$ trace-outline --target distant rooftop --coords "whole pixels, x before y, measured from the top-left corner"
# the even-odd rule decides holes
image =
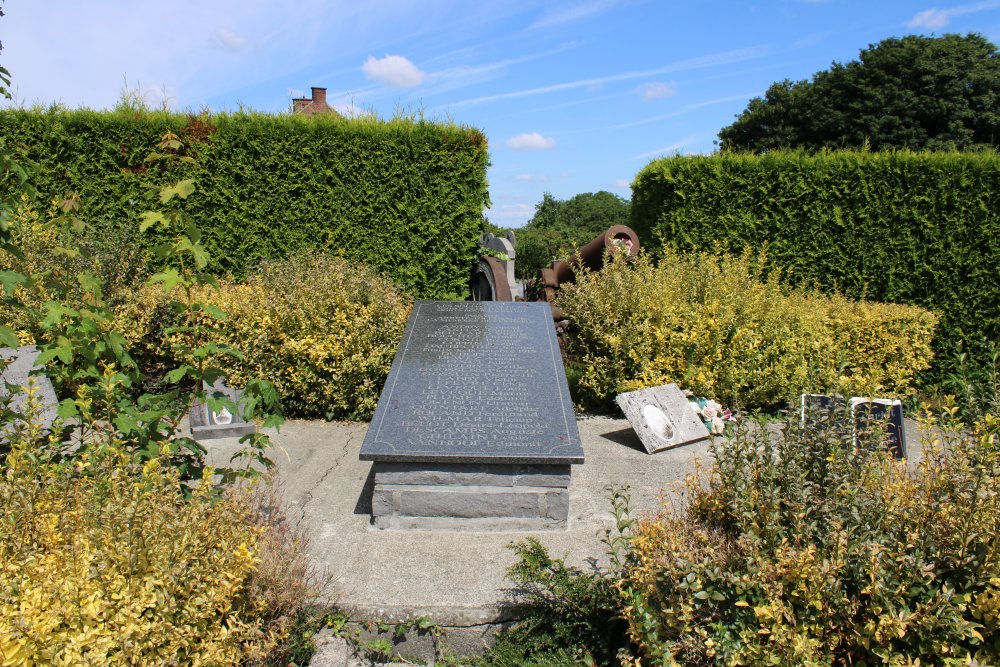
[[[321,114],[338,114],[335,110],[326,103],[326,87],[311,87],[311,97],[307,98],[293,98],[292,103],[292,112],[298,114],[310,115]]]

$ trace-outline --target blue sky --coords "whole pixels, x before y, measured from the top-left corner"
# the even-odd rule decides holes
[[[606,189],[628,198],[634,174],[658,155],[713,152],[717,133],[775,80],[807,78],[834,62],[855,59],[862,48],[891,36],[977,31],[1000,43],[1000,0],[960,2],[933,0],[780,0],[756,1],[584,0],[577,2],[433,0],[348,0],[302,1],[218,0],[155,2],[128,0],[7,0],[0,23],[1,63],[11,71],[17,105],[61,103],[69,107],[110,108],[127,88],[141,90],[148,103],[183,110],[252,108],[264,112],[283,112],[312,86],[327,87],[329,100],[344,112],[392,116],[397,110],[416,111],[483,129],[490,141],[491,222],[516,227],[528,221],[546,190],[559,198]]]

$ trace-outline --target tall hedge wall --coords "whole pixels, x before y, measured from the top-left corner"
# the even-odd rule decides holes
[[[974,358],[983,356],[987,342],[1000,340],[1000,155],[994,152],[972,154],[892,152],[876,153],[848,151],[809,155],[801,152],[776,152],[760,155],[725,152],[709,156],[675,157],[654,161],[638,174],[633,187],[632,224],[643,239],[684,251],[693,249],[725,252],[766,246],[769,264],[792,271],[792,276],[857,297],[924,306],[942,314],[936,345],[938,380],[961,342]]]
[[[305,247],[331,248],[386,274],[417,297],[437,298],[464,293],[488,198],[486,176],[488,158],[486,138],[480,130],[448,124],[406,119],[382,120],[240,113],[198,117],[158,112],[20,109],[0,111],[0,136],[23,146],[33,170],[33,184],[42,200],[76,191],[82,198],[81,217],[96,225],[109,218],[135,217],[152,204],[154,175],[143,162],[167,128],[180,135],[189,153],[198,160],[197,194],[189,200],[188,209],[203,229],[215,272],[241,277],[264,257],[278,258]]]

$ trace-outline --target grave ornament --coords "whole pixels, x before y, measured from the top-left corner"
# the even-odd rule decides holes
[[[243,391],[227,387],[223,378],[219,378],[214,384],[203,382],[204,390],[208,398],[224,398],[230,400],[238,408],[235,415],[227,406],[220,406],[218,410],[212,410],[207,402],[193,404],[189,412],[189,420],[192,437],[197,441],[234,437],[239,437],[256,432],[256,425],[244,418]]]
[[[674,383],[618,394],[616,401],[640,439],[649,454],[708,438],[710,434],[703,422],[694,411],[683,391]]]

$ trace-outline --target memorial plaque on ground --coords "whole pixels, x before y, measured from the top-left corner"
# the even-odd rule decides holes
[[[691,408],[688,400],[677,385],[673,383],[620,394],[616,397],[616,401],[640,439],[649,454],[708,438],[710,433],[704,424]]]
[[[416,302],[359,455],[362,460],[373,461],[372,514],[376,527],[410,529],[521,530],[562,528],[567,526],[571,464],[583,463],[583,452],[548,303],[537,302],[422,302]]]
[[[234,437],[239,437],[256,432],[256,426],[245,418],[242,403],[243,391],[228,387],[223,378],[218,378],[214,384],[202,383],[207,398],[225,398],[233,402],[238,408],[235,415],[225,406],[216,411],[212,411],[207,403],[195,403],[189,411],[189,423],[192,436],[196,441]]]
[[[0,397],[12,396],[9,408],[22,414],[26,406],[26,396],[22,388],[33,382],[36,388],[37,394],[42,410],[40,417],[43,429],[50,429],[57,415],[58,403],[51,380],[42,373],[35,372],[41,368],[35,363],[40,351],[35,346],[24,346],[16,348],[0,348]],[[0,442],[4,441],[9,425],[3,425],[0,429]],[[12,393],[8,385],[15,387]]]
[[[529,302],[419,302],[415,304],[361,450],[360,460],[406,462],[541,464],[582,464],[583,452],[548,304]]]

